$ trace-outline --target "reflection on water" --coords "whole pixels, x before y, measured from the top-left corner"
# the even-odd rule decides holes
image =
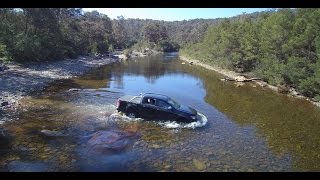
[[[316,171],[320,170],[320,165],[316,162],[320,160],[319,122],[320,110],[306,101],[290,98],[260,87],[253,87],[249,84],[239,87],[231,82],[224,82],[220,81],[221,76],[213,72],[197,66],[181,63],[175,53],[150,57],[139,58],[94,69],[86,75],[72,79],[56,81],[41,92],[35,92],[29,97],[24,100],[20,120],[3,125],[7,136],[0,136],[0,140],[4,139],[0,145],[0,171],[7,171]],[[164,94],[170,96],[183,104],[193,107],[205,115],[208,121],[206,125],[193,129],[166,122],[158,122],[138,120],[131,120],[117,114],[114,106],[117,99],[125,94],[135,95],[143,92],[150,92]],[[89,150],[88,141],[93,142],[93,133],[103,131],[109,134],[115,130],[120,131],[125,134],[134,132],[140,134],[136,138],[124,139],[111,145],[124,148],[116,152],[97,154]],[[116,139],[121,137],[114,133],[111,137]],[[45,134],[41,132],[49,132],[52,134]]]
[[[191,72],[197,76],[201,76],[204,82],[206,90],[212,93],[207,93],[205,100],[216,107],[220,111],[224,113],[240,126],[254,126],[257,131],[257,135],[266,139],[268,147],[271,151],[277,155],[289,154],[292,156],[294,169],[300,171],[319,171],[320,167],[318,163],[320,159],[320,133],[319,129],[320,125],[320,110],[309,102],[305,100],[298,99],[279,94],[267,89],[259,87],[254,88],[249,85],[242,87],[238,87],[231,83],[220,83],[218,79],[212,78],[212,72],[207,70],[198,71],[197,69]]]

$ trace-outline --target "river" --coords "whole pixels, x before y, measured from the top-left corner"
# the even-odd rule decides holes
[[[271,171],[320,171],[320,109],[306,100],[294,98],[279,94],[266,88],[256,86],[250,83],[242,85],[221,81],[222,76],[214,72],[201,67],[182,63],[175,53],[168,54],[132,59],[127,61],[117,62],[93,69],[86,74],[72,79],[55,81],[43,90],[35,91],[22,101],[22,109],[18,120],[9,122],[2,125],[6,135],[2,137],[0,145],[0,171],[124,171],[163,171],[167,172],[194,171],[220,172],[257,171],[267,172]],[[174,122],[146,121],[139,119],[132,120],[118,114],[115,109],[116,99],[126,94],[135,95],[144,92],[150,92],[168,95],[182,104],[195,108],[206,116],[208,122],[195,124],[179,124]],[[134,131],[139,134],[130,145],[120,151],[104,153],[94,153],[88,149],[88,140],[93,133],[104,130],[115,130]],[[63,133],[63,136],[45,136],[40,132],[44,130]]]

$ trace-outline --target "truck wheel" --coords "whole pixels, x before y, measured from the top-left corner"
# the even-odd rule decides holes
[[[130,117],[131,118],[137,118],[138,116],[136,112],[132,111],[128,111],[126,114],[126,116]]]

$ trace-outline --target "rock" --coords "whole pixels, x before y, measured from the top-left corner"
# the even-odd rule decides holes
[[[195,167],[199,170],[204,170],[206,167],[206,165],[202,162],[196,159],[193,159],[193,163]]]
[[[300,93],[295,90],[296,89],[291,88],[289,91],[291,95],[296,96],[302,95]]]
[[[139,128],[138,124],[130,124],[130,125],[121,129],[122,130],[129,133],[136,133],[137,132]]]
[[[191,172],[191,169],[188,167],[182,167],[182,171],[187,172]]]
[[[254,172],[254,170],[250,168],[249,167],[248,172]]]
[[[235,79],[235,81],[240,82],[244,82],[249,80],[245,77],[243,76],[237,76],[233,79]]]
[[[288,94],[290,89],[289,87],[288,89],[288,87],[284,85],[280,85],[278,88],[278,92],[284,94]]]
[[[119,59],[125,60],[129,58],[125,55],[123,54],[119,55],[118,54]]]
[[[259,86],[266,87],[267,85],[267,83],[263,81],[256,81],[256,82]]]
[[[6,106],[10,104],[6,101],[4,102],[3,103],[2,101],[1,106]]]
[[[76,91],[80,91],[80,89],[72,88],[68,90],[69,92]]]
[[[237,87],[244,86],[244,83],[242,82],[236,82],[235,84]]]
[[[161,147],[160,146],[156,144],[153,144],[152,147],[153,148],[157,149]]]
[[[240,163],[242,162],[238,161],[233,162],[237,165],[242,164]]]
[[[59,137],[68,136],[66,135],[62,132],[58,131],[44,130],[39,131],[44,135],[46,136],[53,137]]]
[[[180,63],[183,64],[185,64],[185,62]]]
[[[226,155],[228,153],[226,151],[222,151],[221,153],[222,155]]]
[[[233,81],[235,80],[228,77],[225,77],[220,80],[222,81]]]
[[[87,143],[90,149],[90,150],[94,150],[95,152],[102,153],[109,153],[123,150],[130,145],[134,144],[133,140],[137,139],[139,137],[138,133],[130,133],[122,131],[116,130],[111,130],[113,131],[107,130],[103,130],[105,131],[99,131],[93,134],[92,136]]]

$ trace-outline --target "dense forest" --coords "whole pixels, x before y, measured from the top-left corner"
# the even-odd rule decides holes
[[[62,58],[72,58],[78,55],[102,53],[113,51],[115,49],[123,49],[132,47],[145,46],[163,51],[167,51],[178,50],[180,46],[188,42],[197,43],[210,25],[216,24],[219,20],[205,20],[201,19],[186,21],[179,21],[171,22],[151,20],[133,19],[125,19],[121,16],[112,20],[107,16],[96,11],[86,12],[79,8],[0,8],[0,60],[11,60],[23,62],[30,61],[54,60]]]
[[[86,12],[78,8],[0,8],[0,62],[13,60],[21,62],[54,60],[66,58],[74,58],[80,55],[85,55],[111,52],[115,49],[144,50],[146,47],[160,51],[174,51],[179,50],[182,55],[225,68],[244,73],[251,73],[274,85],[282,85],[295,88],[304,95],[320,101],[320,62],[319,58],[320,48],[320,20],[320,9],[281,9],[249,14],[242,14],[231,18],[209,19],[199,19],[171,22],[146,19],[125,19],[121,16],[112,20],[107,16],[96,11]]]
[[[202,40],[197,43],[190,43],[184,46],[180,51],[182,55],[192,58],[200,60],[204,62],[243,73],[253,73],[273,85],[291,87],[295,88],[304,95],[313,98],[318,101],[320,100],[320,20],[320,9],[279,9],[278,11],[270,13],[267,12],[261,13],[254,19],[240,16],[238,19],[226,19],[215,26],[211,26],[206,32]]]

